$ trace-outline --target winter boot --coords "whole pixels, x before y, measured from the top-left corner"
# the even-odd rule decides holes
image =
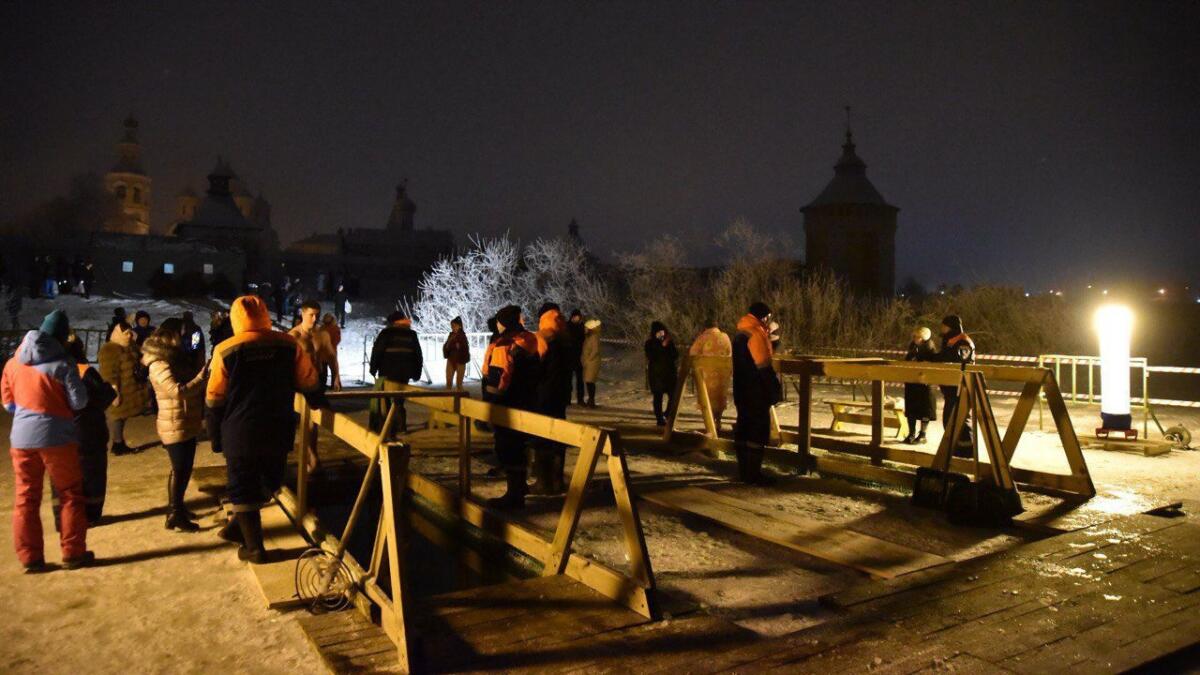
[[[187,509],[185,505],[181,503],[177,504],[174,498],[174,471],[171,471],[168,476],[167,487],[168,515],[168,523],[171,519],[171,516],[177,515],[182,515],[185,520],[193,521],[198,519],[196,514]],[[166,529],[172,529],[172,525],[168,524]],[[190,532],[196,530],[186,530]]]
[[[552,494],[558,495],[562,495],[566,493],[567,486],[564,477],[566,448],[561,446],[556,449],[552,458],[550,470],[550,476],[552,488]]]
[[[173,510],[166,516],[165,529],[191,533],[199,531],[199,525],[194,520],[189,517],[186,511],[180,510]]]
[[[219,538],[225,541],[241,545],[244,540],[239,523],[235,516],[227,519],[224,525],[219,529],[217,534]]]
[[[746,468],[744,481],[748,484],[759,486],[769,486],[775,484],[775,479],[763,473],[762,468],[764,453],[763,449],[759,447],[747,447],[745,451]]]
[[[927,443],[927,439],[926,432],[922,430],[918,434],[914,441],[915,444],[923,445]]]
[[[902,442],[910,445],[915,443],[916,439],[916,432],[910,427],[909,431],[905,438],[904,438]]]
[[[77,557],[63,560],[63,567],[69,570],[73,570],[88,566],[94,563],[96,559],[95,554],[91,551],[85,551],[83,554]]]
[[[525,496],[528,491],[526,484],[527,473],[523,467],[508,468],[506,473],[507,485],[506,493],[500,497],[487,500],[487,505],[492,508],[503,511],[524,509],[525,503]]]
[[[539,447],[534,450],[534,456],[532,466],[532,471],[534,478],[534,484],[528,488],[528,494],[538,496],[545,496],[554,494],[553,489],[552,468],[552,460],[546,448]]]
[[[125,442],[117,442],[112,445],[111,453],[116,456],[121,456],[133,454],[134,450],[128,446]]]
[[[243,535],[243,546],[239,548],[238,555],[239,559],[254,564],[263,564],[267,562],[267,556],[264,545],[260,510],[236,513],[238,524]]]
[[[587,395],[587,407],[592,408],[597,407],[595,402],[596,388],[595,383],[586,383]]]

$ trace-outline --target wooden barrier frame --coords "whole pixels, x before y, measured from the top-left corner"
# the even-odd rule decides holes
[[[775,357],[774,365],[779,374],[793,376],[798,397],[798,425],[783,429],[772,409],[772,444],[796,444],[795,461],[798,467],[911,487],[913,474],[883,466],[884,461],[919,467],[933,466],[935,455],[917,450],[884,445],[884,389],[887,382],[955,386],[962,385],[962,369],[956,364],[898,361],[873,358]],[[1066,475],[1009,466],[1012,480],[1025,489],[1061,496],[1091,498],[1096,492],[1054,373],[1048,368],[976,364],[967,367],[967,372],[978,374],[983,381],[977,399],[988,410],[984,416],[977,412],[975,419],[993,418],[986,381],[1022,382],[1022,390],[1011,419],[998,443],[1004,458],[996,461],[1010,465],[1033,408],[1042,398],[1050,409],[1071,473]],[[866,443],[814,433],[811,420],[812,378],[819,377],[871,382],[871,440]],[[733,449],[733,441],[718,437],[702,379],[703,368],[729,362],[730,357],[694,357],[686,355],[681,359],[679,375],[663,438],[669,442],[690,434],[675,429],[686,378],[693,378],[705,423],[704,444],[722,450]],[[828,451],[863,456],[872,460],[870,465],[831,456],[813,456],[813,447]],[[971,474],[977,473],[976,461],[951,457],[950,470]],[[991,431],[981,428],[981,437],[987,449]],[[783,459],[789,451],[776,449],[775,456]],[[975,401],[968,398],[967,406],[974,411]]]
[[[782,373],[799,377],[799,390],[810,395],[813,376],[871,381],[874,405],[871,443],[863,443],[813,434],[810,416],[802,400],[799,423],[795,430],[782,430],[781,439],[796,444],[803,455],[813,447],[869,457],[878,466],[883,460],[920,467],[934,465],[935,456],[924,452],[882,445],[882,391],[885,382],[925,384],[943,386],[961,386],[965,373],[975,373],[979,379],[969,378],[977,389],[971,407],[977,404],[987,409],[975,410],[981,425],[989,418],[995,426],[986,388],[986,381],[1022,382],[1022,392],[1002,437],[991,438],[999,429],[981,429],[984,442],[997,441],[1002,450],[1003,464],[1010,464],[1041,391],[1053,417],[1071,473],[1066,475],[1013,467],[1011,473],[1013,480],[1024,488],[1064,496],[1089,498],[1095,495],[1095,489],[1067,409],[1052,371],[1044,368],[1018,366],[970,365],[963,371],[958,365],[873,359],[778,358],[775,365]],[[975,464],[971,459],[951,458],[950,470],[973,474]],[[836,473],[838,466],[831,464],[828,468]],[[968,406],[959,406],[964,417]]]
[[[329,395],[333,398],[410,399],[433,410],[458,415],[460,431],[460,489],[456,492],[409,470],[409,445],[389,440],[396,410],[391,409],[380,432],[372,432],[350,416],[330,410],[311,408],[304,396],[295,397],[302,424],[299,436],[298,495],[285,488],[277,495],[280,503],[319,546],[334,553],[339,541],[323,531],[305,502],[305,453],[316,435],[305,432],[310,426],[330,432],[369,458],[377,447],[383,491],[383,506],[369,566],[365,569],[347,553],[345,560],[356,586],[363,591],[352,599],[357,610],[372,620],[373,606],[378,607],[381,627],[397,647],[399,666],[409,672],[414,640],[407,617],[402,549],[406,540],[402,505],[409,490],[543,563],[543,575],[564,574],[650,619],[658,618],[654,577],[635,499],[629,486],[628,470],[617,432],[473,400],[460,390],[433,390],[410,386],[400,391],[341,392]],[[503,518],[471,499],[469,487],[470,429],[473,421],[482,421],[581,449],[554,535],[550,542],[528,527]],[[605,456],[630,564],[628,575],[570,550],[582,510],[583,497],[601,455]],[[386,551],[391,598],[377,583]]]

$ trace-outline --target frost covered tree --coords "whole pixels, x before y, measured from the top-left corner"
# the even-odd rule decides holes
[[[586,251],[576,243],[563,239],[536,239],[524,248],[506,235],[498,238],[472,237],[468,249],[438,261],[420,280],[417,301],[405,305],[414,320],[414,329],[425,334],[444,332],[451,317],[462,316],[466,332],[485,332],[487,319],[503,306],[513,304],[521,306],[529,317],[545,301],[558,302],[566,312],[578,306],[590,314],[603,314],[610,307],[610,292],[606,284],[598,275]]]

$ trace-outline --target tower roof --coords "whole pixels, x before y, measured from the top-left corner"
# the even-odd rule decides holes
[[[117,173],[124,173],[144,175],[145,172],[140,160],[140,145],[137,139],[138,122],[131,114],[124,122],[124,133],[117,145],[118,153],[118,159],[110,171]]]
[[[866,163],[857,155],[851,129],[847,123],[842,155],[834,168],[836,174],[818,196],[803,209],[827,205],[875,205],[896,208],[887,202],[866,176]]]

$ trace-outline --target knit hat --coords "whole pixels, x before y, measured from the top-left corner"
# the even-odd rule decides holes
[[[67,314],[61,310],[54,310],[45,316],[41,325],[39,331],[55,338],[61,342],[65,342],[70,332],[69,320]]]
[[[548,301],[543,303],[540,307],[538,311],[538,316],[540,317],[549,311],[553,310],[557,311],[561,311],[560,306],[556,303]]]
[[[952,333],[956,334],[964,332],[963,323],[961,317],[955,314],[946,316],[942,321],[942,324],[948,327]]]
[[[520,320],[521,310],[519,306],[515,305],[508,305],[497,312],[496,319],[498,323],[502,325],[506,331],[518,328],[520,327]]]
[[[761,320],[771,314],[770,308],[764,302],[755,302],[748,308],[748,313]]]

